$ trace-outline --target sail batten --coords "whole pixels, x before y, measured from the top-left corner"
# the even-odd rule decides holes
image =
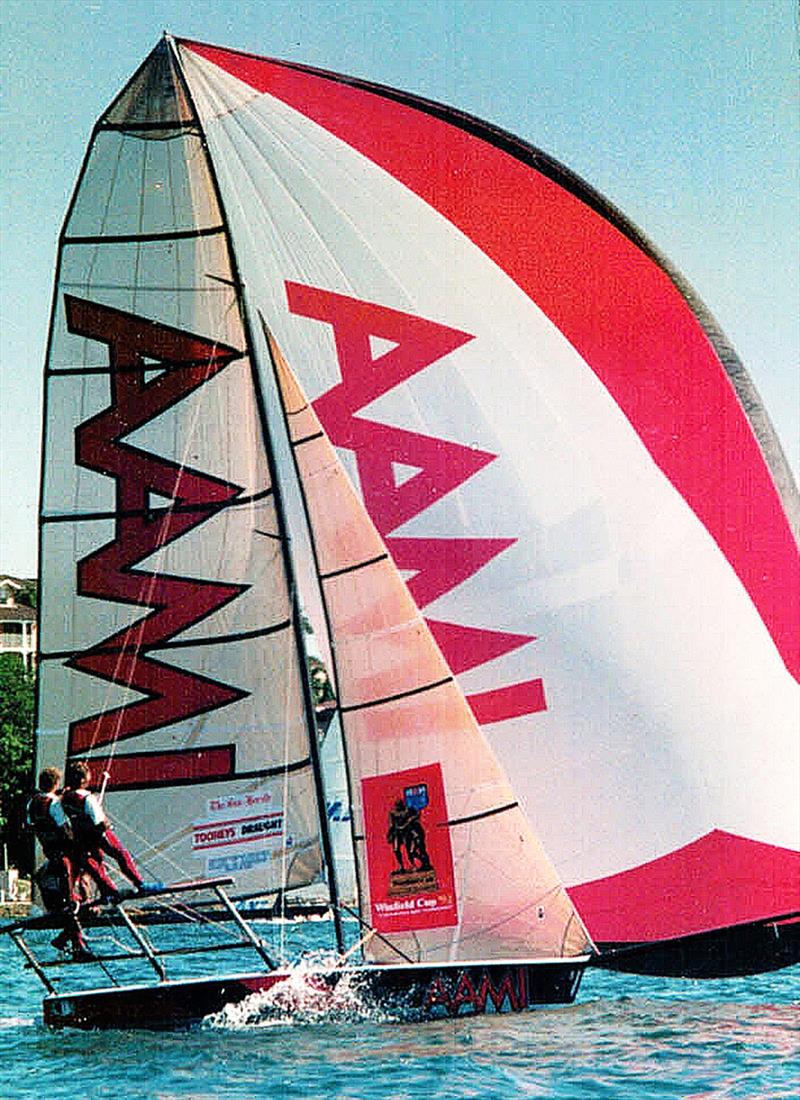
[[[432,682],[415,686],[394,694],[350,704],[343,701],[339,709],[344,713],[348,713],[382,706],[397,702],[415,695],[435,690],[443,685],[453,682],[453,677],[449,675]]]

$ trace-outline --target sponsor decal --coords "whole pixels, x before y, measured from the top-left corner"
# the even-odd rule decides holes
[[[327,803],[327,812],[328,820],[332,822],[343,823],[351,821],[351,812],[349,807],[340,799],[336,799]]]
[[[452,854],[441,766],[437,764],[362,779],[362,788],[372,924],[380,932],[399,932],[456,925],[458,921]]]
[[[208,800],[204,819],[192,826],[191,849],[196,854],[206,854],[206,872],[240,871],[268,861],[276,849],[284,844],[289,848],[292,842],[291,838],[285,838],[283,809],[270,790],[264,789],[259,791],[230,793]]]
[[[454,976],[437,973],[431,981],[423,1002],[423,1010],[431,1015],[457,1016],[461,1014],[482,1014],[487,1012],[522,1011],[527,1005],[527,975],[525,967],[512,967],[493,973],[488,968],[472,968],[460,971]]]
[[[294,314],[331,325],[342,380],[314,401],[314,408],[333,445],[353,451],[365,506],[399,569],[414,574],[406,583],[420,609],[458,586],[515,543],[515,537],[406,537],[391,534],[478,473],[498,456],[445,438],[428,436],[373,420],[361,413],[365,407],[471,341],[473,336],[431,320],[324,289],[286,281],[288,309]],[[426,620],[455,675],[535,641],[534,636]],[[541,679],[531,679],[467,697],[478,722],[483,724],[547,710],[544,687]],[[418,472],[398,484],[394,471],[397,465],[415,468]],[[394,346],[375,357],[371,337],[391,342]]]
[[[249,851],[234,854],[218,855],[207,858],[206,863],[207,873],[211,876],[240,873],[266,863],[272,858],[272,853],[265,851]]]

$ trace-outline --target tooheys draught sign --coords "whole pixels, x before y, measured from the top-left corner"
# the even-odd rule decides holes
[[[441,768],[438,763],[364,779],[362,786],[372,923],[375,929],[384,933],[409,931],[454,925],[458,923],[451,844],[447,826],[448,818]]]

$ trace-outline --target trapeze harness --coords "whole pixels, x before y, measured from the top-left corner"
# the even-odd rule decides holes
[[[116,891],[116,887],[103,868],[102,853],[106,853],[112,857],[124,875],[138,888],[142,885],[142,877],[136,867],[130,854],[115,835],[99,802],[91,792],[82,788],[65,790],[62,796],[62,805],[72,825],[76,847],[83,857],[88,857],[90,864],[89,869],[102,889]],[[94,872],[91,862],[95,862],[100,872],[100,879]]]
[[[33,830],[47,860],[37,870],[34,876],[39,889],[43,905],[48,912],[64,912],[67,922],[65,935],[75,946],[82,947],[80,932],[70,912],[70,904],[72,900],[72,866],[71,861],[72,847],[67,830],[69,822],[58,796],[51,792],[38,792],[29,800],[26,810],[26,821]]]

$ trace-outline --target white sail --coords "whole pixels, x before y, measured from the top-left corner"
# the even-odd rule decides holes
[[[62,235],[47,371],[41,529],[41,620],[37,764],[63,766],[66,758],[88,758],[97,784],[107,772],[106,806],[121,837],[150,877],[167,880],[233,874],[240,895],[311,882],[321,874],[319,828],[299,660],[280,527],[229,244],[200,130],[177,77],[167,44],[163,42],[97,125]]]
[[[798,553],[789,523],[797,497],[764,412],[734,354],[676,273],[622,215],[566,169],[511,136],[450,109],[364,82],[190,42],[176,46],[213,159],[249,295],[267,317],[430,627],[596,940],[640,942],[707,930],[797,910],[800,749],[798,741]],[[754,878],[750,869],[766,857],[774,872]]]

